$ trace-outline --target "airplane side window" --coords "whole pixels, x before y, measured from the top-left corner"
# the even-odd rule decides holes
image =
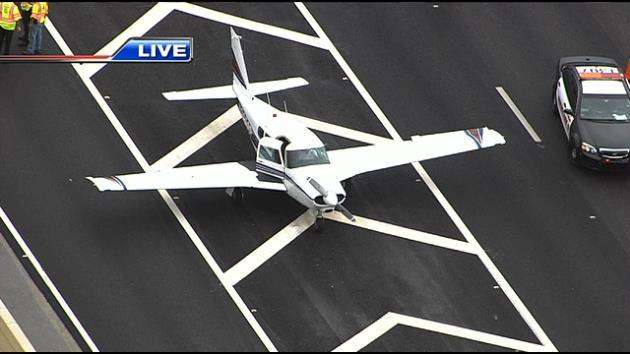
[[[280,152],[278,150],[264,146],[261,146],[259,155],[262,159],[273,162],[279,164],[281,164]]]

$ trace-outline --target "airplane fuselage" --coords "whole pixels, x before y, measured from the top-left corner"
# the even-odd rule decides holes
[[[331,212],[339,205],[345,201],[346,193],[340,181],[336,179],[326,155],[324,144],[312,131],[294,120],[287,119],[282,117],[282,112],[265,102],[252,95],[234,78],[233,89],[238,101],[237,104],[257,157],[256,162],[256,168],[258,172],[279,180],[284,184],[287,190],[287,194],[306,207],[323,212]],[[312,157],[316,157],[306,162],[298,161],[300,157]]]

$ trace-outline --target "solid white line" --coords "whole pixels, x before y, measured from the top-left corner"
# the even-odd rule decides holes
[[[308,210],[294,221],[288,225],[267,241],[235,265],[225,273],[226,279],[228,283],[234,286],[253,272],[292,242],[311,226],[312,226],[315,220],[315,216],[312,211]]]
[[[227,14],[189,3],[177,3],[175,9],[182,12],[199,17],[237,27],[239,27],[273,36],[282,38],[318,48],[323,49],[328,49],[326,45],[320,38],[290,30],[250,20]]]
[[[398,324],[391,313],[387,313],[378,320],[373,323],[332,351],[333,352],[341,352],[345,353],[352,352],[357,352],[384,335],[392,329]]]
[[[366,218],[360,217],[355,215],[356,220],[354,222],[349,220],[339,212],[335,212],[325,215],[325,218],[346,224],[370,230],[395,237],[456,251],[476,255],[479,250],[468,243],[424,232],[403,227]]]
[[[147,170],[149,166],[142,154],[125,130],[121,123],[116,117],[114,113],[106,102],[104,98],[89,77],[89,75],[81,65],[75,63],[71,65],[77,72],[83,83],[92,95],[103,112],[119,134],[130,151],[135,158],[140,164],[143,170]],[[45,24],[46,29],[48,30],[52,37],[62,50],[65,55],[74,55],[50,19]]]
[[[459,216],[452,206],[437,187],[424,168],[418,163],[411,164],[423,179],[440,204],[450,217],[462,234],[471,245],[478,248],[478,255],[484,265],[504,292],[513,305],[536,336],[547,349],[557,351],[557,350],[549,338],[530,312],[486,253]],[[311,14],[303,3],[296,3],[296,6],[318,35],[329,44],[329,48],[332,55],[339,64],[346,75],[350,79],[366,102],[391,136],[396,140],[401,141],[402,139],[391,123],[343,58],[332,42]]]
[[[99,352],[98,348],[76,316],[57,288],[48,276],[39,262],[26,243],[23,238],[9,218],[2,207],[0,207],[0,218],[3,222],[20,247],[22,251],[26,256],[44,283],[48,288],[65,313],[77,330],[92,352]]]
[[[504,100],[516,116],[532,138],[538,144],[542,143],[542,140],[522,113],[506,92],[503,87],[497,85],[496,89],[500,95]]]
[[[227,283],[224,274],[195,231],[174,202],[171,196],[166,191],[159,191],[161,196],[201,255],[224,287],[231,298],[247,321],[268,350],[273,352],[277,352],[276,348],[234,288]],[[113,112],[87,74],[81,70],[79,64],[72,64],[81,79],[129,150],[145,172],[150,170],[150,166]],[[50,20],[46,22],[46,27],[49,31],[54,39],[61,48],[66,48],[67,52],[63,51],[65,55],[74,55]]]
[[[545,352],[548,348],[541,345],[473,330],[461,327],[436,322],[399,314],[395,313],[388,313],[333,351],[335,352],[358,352],[382,336],[396,326],[401,325],[442,334],[461,338],[517,351],[532,352]]]
[[[255,332],[268,351],[273,352],[278,351],[271,340],[260,325],[238,293],[229,281],[214,258],[205,246],[203,242],[196,232],[185,217],[170,195],[165,191],[158,191],[168,206],[182,226],[189,237],[200,253],[217,277],[242,314]]]
[[[230,109],[214,120],[212,122],[183,143],[160,159],[151,166],[151,171],[157,171],[176,167],[178,165],[229,128],[239,121],[241,117],[240,113],[236,105],[230,108]]]
[[[96,53],[94,55],[113,55],[129,38],[136,37],[140,37],[144,35],[163,19],[173,11],[175,4],[166,2],[157,3],[157,4],[149,10],[135,22]],[[106,63],[99,63],[95,64],[83,64],[86,75],[91,78],[94,75],[104,67],[105,67]]]

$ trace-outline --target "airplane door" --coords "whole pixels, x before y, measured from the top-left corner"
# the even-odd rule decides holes
[[[258,171],[275,177],[284,179],[284,166],[281,153],[282,142],[273,138],[263,137],[259,143],[256,164],[256,168]]]

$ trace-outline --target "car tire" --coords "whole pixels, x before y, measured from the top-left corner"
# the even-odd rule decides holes
[[[579,147],[575,141],[576,140],[571,140],[571,142],[569,145],[569,151],[568,153],[570,162],[575,166],[580,166],[581,164],[581,159],[582,155],[580,147]]]

